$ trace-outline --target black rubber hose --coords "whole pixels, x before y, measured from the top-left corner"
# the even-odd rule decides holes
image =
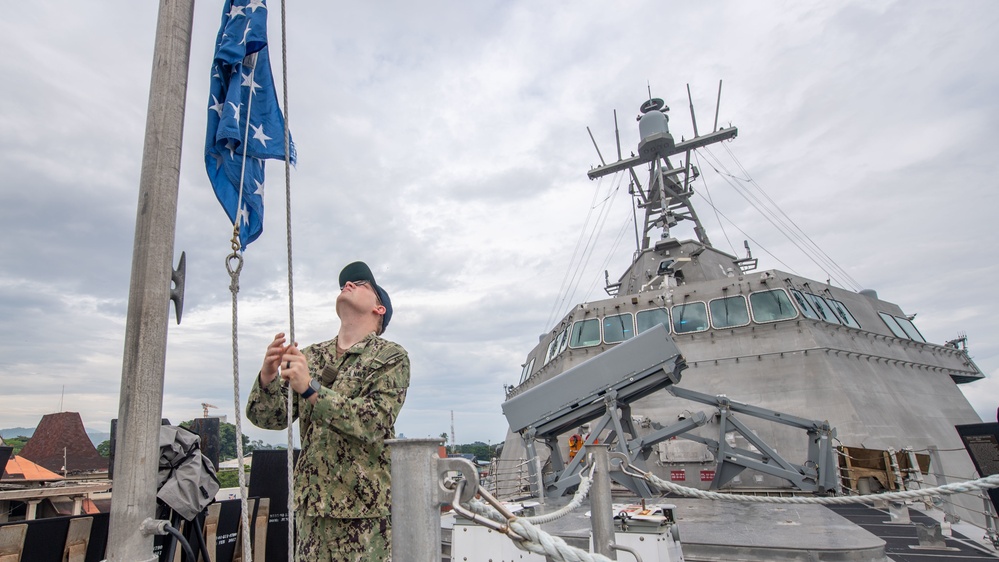
[[[184,536],[175,528],[168,524],[164,524],[163,527],[165,531],[175,537],[184,550],[187,556],[189,561],[196,562],[197,560],[190,545]]]

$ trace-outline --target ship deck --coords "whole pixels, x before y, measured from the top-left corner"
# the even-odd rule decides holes
[[[999,560],[995,550],[973,537],[982,530],[969,525],[956,524],[951,537],[945,537],[946,546],[934,548],[919,545],[916,523],[931,525],[939,523],[939,519],[910,508],[911,524],[891,523],[889,511],[858,504],[845,506],[758,504],[712,501],[679,497],[650,500],[649,503],[674,503],[685,562],[699,562],[736,560],[745,561],[772,561],[929,562],[958,560],[972,562]],[[563,538],[568,544],[584,549],[588,548],[590,529],[588,498],[582,506],[561,519],[541,526],[548,533]],[[533,511],[538,515],[553,512],[568,503],[571,497],[550,498]],[[615,493],[613,503],[640,503],[640,499]]]

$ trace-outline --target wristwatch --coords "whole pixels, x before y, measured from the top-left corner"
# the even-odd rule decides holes
[[[319,381],[315,379],[311,379],[310,382],[309,387],[303,392],[299,395],[304,399],[307,399],[318,392],[322,387]]]

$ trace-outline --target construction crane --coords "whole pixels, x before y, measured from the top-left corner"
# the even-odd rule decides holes
[[[217,409],[219,407],[206,403],[202,403],[201,405],[203,409],[204,414],[203,416],[204,418],[208,418],[208,409],[211,408],[215,408]]]
[[[457,450],[457,446],[455,433],[454,422],[454,412],[455,411],[451,410],[451,452],[456,454]]]

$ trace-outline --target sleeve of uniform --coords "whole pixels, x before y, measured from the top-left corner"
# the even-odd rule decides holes
[[[282,386],[280,377],[276,377],[268,386],[261,386],[259,374],[254,380],[254,384],[247,401],[246,416],[249,421],[258,427],[265,429],[277,430],[286,428],[288,423],[287,414],[287,388]],[[293,398],[293,420],[298,418],[298,395]]]
[[[379,356],[380,366],[374,371],[365,384],[364,391],[357,397],[346,397],[329,388],[321,388],[318,400],[309,414],[314,422],[318,422],[340,433],[365,442],[384,439],[390,433],[404,402],[410,378],[410,361],[406,352],[399,346]]]

